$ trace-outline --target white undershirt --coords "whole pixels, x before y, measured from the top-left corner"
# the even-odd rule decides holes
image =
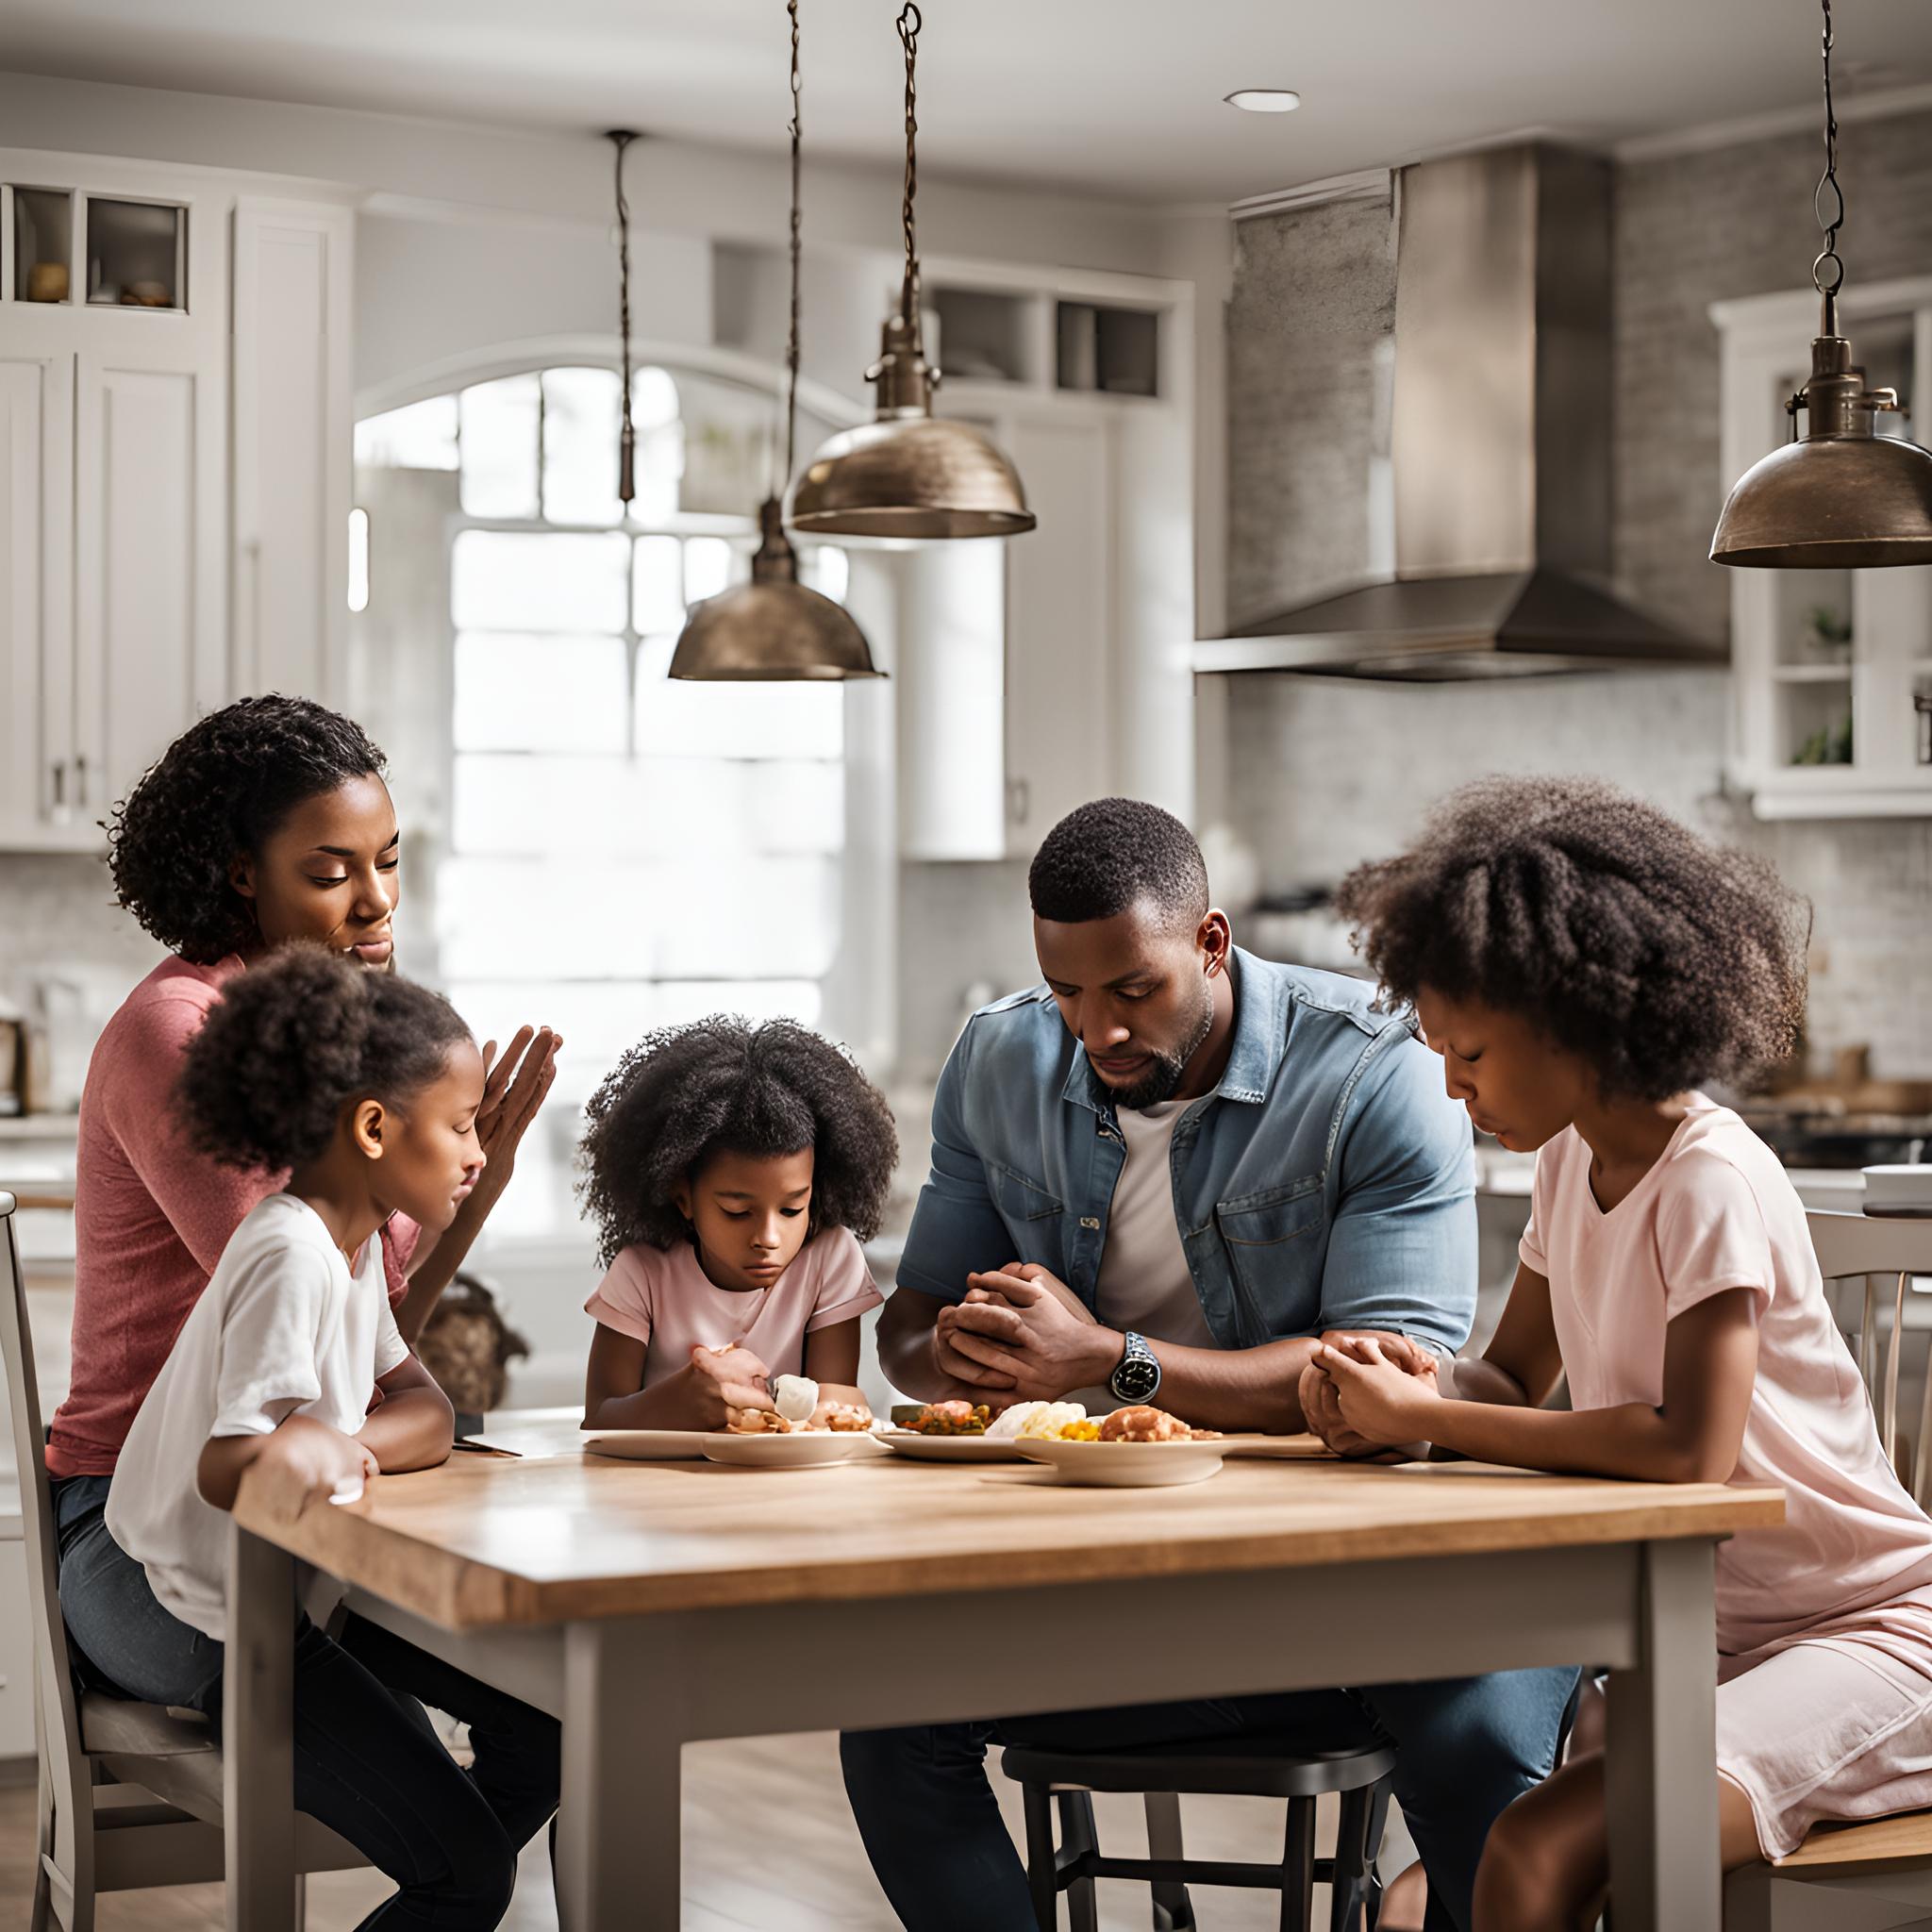
[[[1188,1103],[1176,1101],[1140,1109],[1118,1108],[1118,1123],[1126,1143],[1127,1158],[1114,1191],[1095,1292],[1097,1317],[1110,1328],[1137,1331],[1149,1340],[1210,1349],[1217,1345],[1204,1316],[1184,1249],[1174,1209],[1171,1171],[1171,1147],[1174,1131]]]

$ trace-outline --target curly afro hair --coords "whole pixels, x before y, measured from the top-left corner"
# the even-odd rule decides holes
[[[1087,803],[1065,816],[1049,831],[1031,862],[1028,877],[1029,901],[1036,917],[1055,923],[1079,923],[1114,917],[1141,902],[1152,903],[1174,927],[1197,924],[1209,909],[1208,881],[1199,846],[1180,820],[1149,802],[1110,796]]]
[[[1411,1003],[1420,988],[1517,1013],[1594,1069],[1605,1095],[1655,1102],[1714,1079],[1734,1078],[1789,1057],[1797,1043],[1806,1000],[1809,908],[1760,860],[1707,842],[1659,809],[1600,781],[1490,777],[1457,790],[1434,809],[1420,842],[1403,856],[1360,866],[1342,882],[1336,902],[1389,997]]]
[[[587,1105],[588,1126],[581,1141],[579,1196],[600,1230],[599,1263],[608,1265],[625,1247],[641,1242],[665,1251],[692,1233],[675,1204],[675,1192],[715,1151],[771,1158],[814,1149],[810,1229],[843,1226],[863,1241],[876,1234],[899,1146],[888,1102],[841,1048],[793,1022],[775,1020],[757,1024],[721,1014],[689,1025],[654,1031],[625,1054]]]
[[[354,722],[307,699],[274,694],[242,699],[197,721],[177,738],[114,808],[108,827],[108,861],[118,900],[158,941],[192,962],[208,964],[258,942],[254,910],[228,882],[229,868],[237,858],[257,853],[295,807],[354,778],[386,772],[385,757]]]
[[[369,1095],[397,1108],[443,1071],[450,1046],[472,1037],[463,1022],[441,995],[395,974],[372,971],[317,945],[297,943],[232,980],[187,1047],[177,1089],[192,1144],[227,1166],[282,1171],[300,1167],[326,1151],[344,1103]]]

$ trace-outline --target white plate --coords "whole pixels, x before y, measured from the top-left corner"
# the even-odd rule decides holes
[[[940,1436],[897,1429],[879,1432],[877,1440],[893,1452],[912,1459],[941,1462],[991,1462],[1024,1460],[1018,1439],[977,1435]]]
[[[1024,1440],[1018,1444],[1026,1458],[1052,1465],[1060,1482],[1077,1486],[1134,1488],[1176,1486],[1206,1480],[1221,1470],[1224,1450],[1220,1441],[1149,1443]]]
[[[708,1433],[700,1437],[704,1458],[727,1465],[759,1468],[805,1468],[834,1464],[871,1448],[874,1440],[868,1431],[812,1431],[793,1434],[738,1435],[725,1432]]]
[[[609,1457],[639,1460],[701,1459],[704,1432],[690,1430],[653,1429],[594,1431],[585,1437],[585,1446],[592,1452]]]

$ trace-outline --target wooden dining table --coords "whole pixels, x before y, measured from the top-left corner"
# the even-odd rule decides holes
[[[515,1457],[459,1453],[436,1470],[374,1479],[359,1503],[290,1510],[248,1476],[234,1509],[225,1731],[228,1925],[237,1932],[293,1932],[290,1595],[298,1557],[342,1582],[357,1611],[562,1720],[564,1758],[558,1858],[564,1924],[573,1932],[675,1928],[679,1914],[679,1749],[696,1740],[969,1719],[1578,1663],[1608,1670],[1611,1873],[1620,1932],[1714,1932],[1719,1924],[1714,1724],[1713,1549],[1729,1533],[1783,1520],[1781,1491],[1727,1485],[1660,1485],[1542,1475],[1461,1462],[1374,1466],[1312,1456],[1229,1459],[1211,1480],[1176,1489],[1072,1489],[1035,1465],[914,1463],[869,1444],[848,1462],[795,1472],[603,1458],[562,1418],[491,1433]],[[758,1856],[758,1820],[745,1819],[746,1857]]]

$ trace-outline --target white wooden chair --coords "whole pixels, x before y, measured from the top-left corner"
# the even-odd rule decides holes
[[[1750,1865],[1729,1874],[1724,1889],[1724,1923],[1729,1932],[1870,1932],[1932,1924],[1932,1811],[1901,1814],[1863,1824],[1815,1826],[1793,1855],[1773,1863]],[[1866,1277],[1865,1302],[1857,1350],[1859,1367],[1878,1415],[1882,1441],[1900,1475],[1924,1507],[1928,1474],[1927,1439],[1932,1433],[1932,1364],[1928,1372],[1911,1473],[1899,1465],[1898,1391],[1906,1298],[1912,1274],[1932,1274],[1932,1219],[1890,1219],[1813,1210],[1807,1216],[1814,1247],[1826,1282]],[[1890,1277],[1892,1296],[1889,1340],[1879,1348],[1884,1290],[1879,1277]]]
[[[103,1892],[224,1879],[222,1759],[217,1741],[200,1715],[90,1692],[76,1696],[57,1590],[57,1543],[24,1279],[14,1224],[15,1196],[0,1190],[0,1225],[5,1229],[6,1292],[0,1292],[0,1341],[18,1468],[36,1670],[35,1695],[40,1744],[37,1863],[29,1932],[45,1932],[51,1921],[68,1932],[94,1932],[96,1896]],[[303,1873],[360,1867],[367,1862],[354,1847],[309,1817],[297,1815],[296,1869]]]

